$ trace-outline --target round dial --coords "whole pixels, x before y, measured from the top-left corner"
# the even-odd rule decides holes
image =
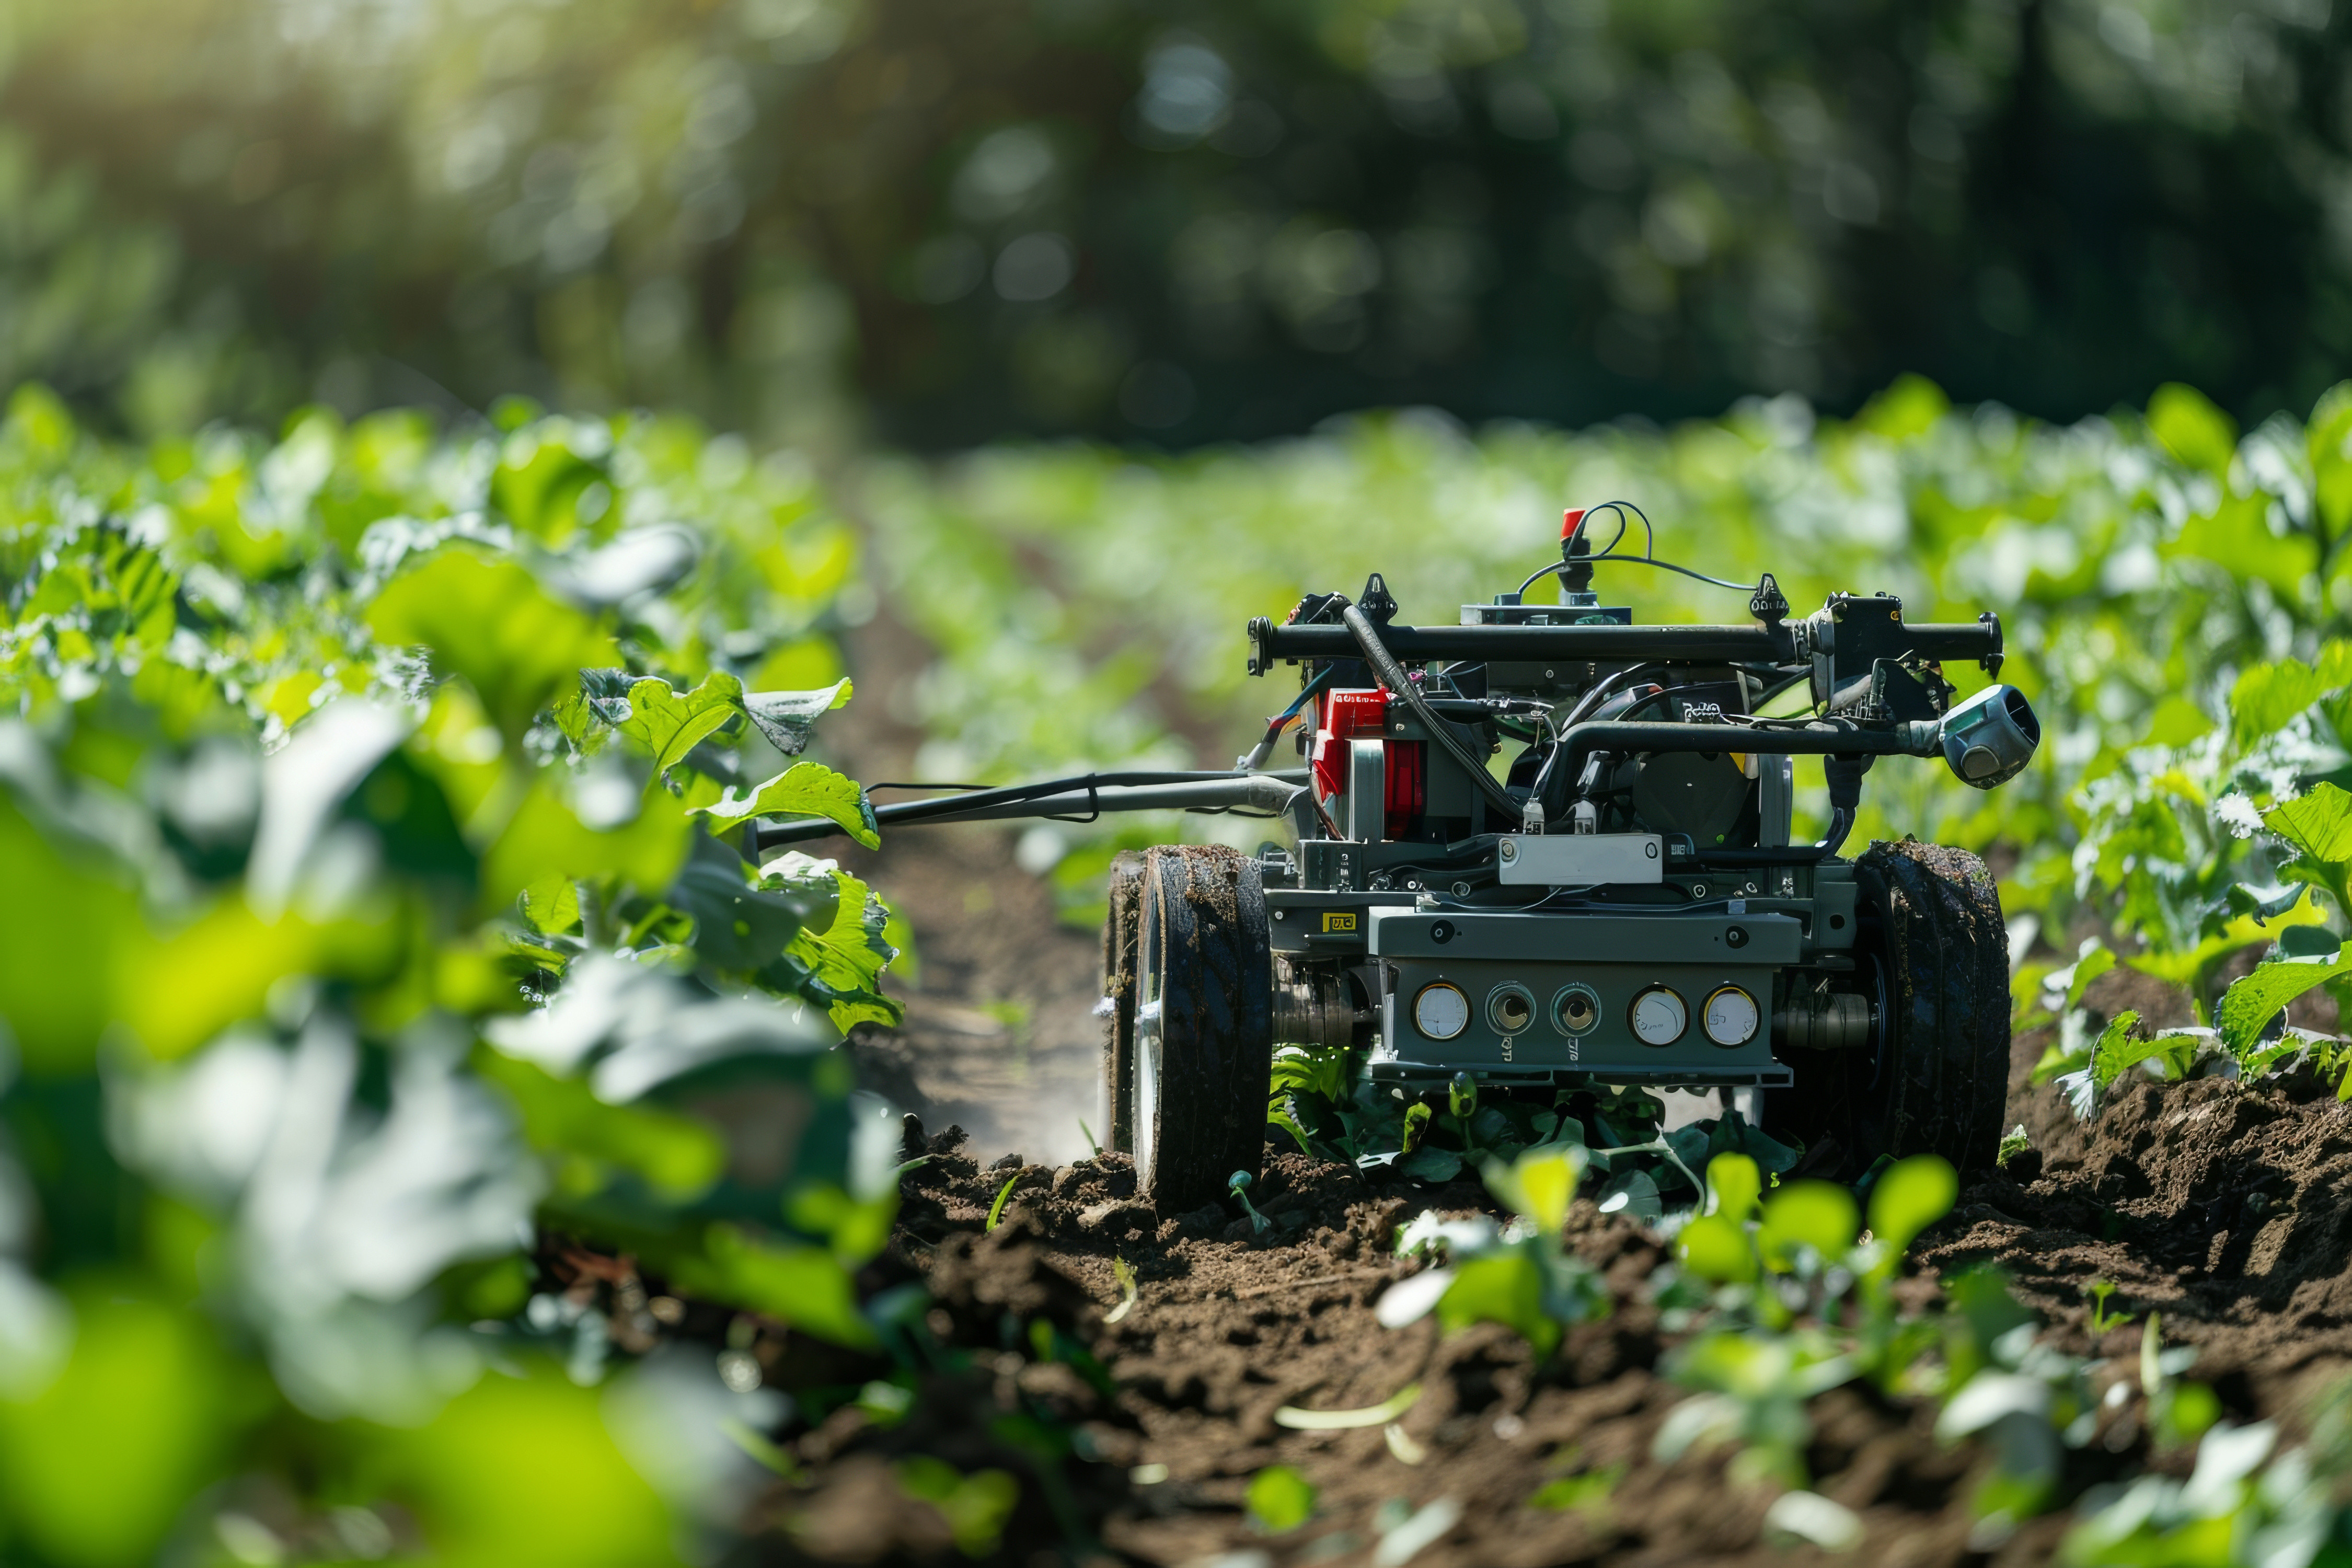
[[[1707,1037],[1718,1046],[1734,1047],[1745,1044],[1756,1035],[1759,1020],[1759,1011],[1754,997],[1738,986],[1726,985],[1714,992],[1707,999],[1703,1015],[1703,1026]]]
[[[1571,1036],[1581,1035],[1594,1026],[1601,1017],[1601,1007],[1596,994],[1588,987],[1579,984],[1564,988],[1555,998],[1553,1005],[1553,1019],[1562,1031]]]
[[[1687,1022],[1687,1010],[1683,999],[1672,990],[1662,985],[1643,991],[1634,1000],[1631,1012],[1632,1027],[1637,1037],[1645,1044],[1663,1047],[1673,1043],[1684,1034]]]
[[[1416,1027],[1427,1037],[1437,1040],[1450,1040],[1462,1033],[1470,1019],[1470,1008],[1466,997],[1459,989],[1450,984],[1440,982],[1424,986],[1416,995],[1413,1005],[1413,1016]]]

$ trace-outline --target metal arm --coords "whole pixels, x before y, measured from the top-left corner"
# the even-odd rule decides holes
[[[884,805],[875,809],[876,821],[885,826],[1026,818],[1087,817],[1103,813],[1163,810],[1215,811],[1239,809],[1274,814],[1283,811],[1307,787],[1307,771],[1302,769],[1266,773],[1116,773],[1083,775]],[[831,819],[813,817],[752,824],[753,853],[773,847],[824,838],[844,831]]]

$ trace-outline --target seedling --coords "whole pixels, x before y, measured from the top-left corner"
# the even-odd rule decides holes
[[[1253,1179],[1247,1171],[1235,1171],[1228,1183],[1229,1190],[1243,1205],[1252,1222],[1254,1234],[1262,1234],[1270,1227],[1270,1223],[1252,1204],[1246,1191]]]
[[[2136,1320],[2136,1314],[2108,1311],[2107,1303],[2118,1289],[2113,1282],[2103,1279],[2094,1279],[2084,1286],[2084,1292],[2091,1300],[2089,1328],[2094,1336],[2100,1336],[2114,1329],[2126,1325]]]
[[[1006,1205],[1019,1181],[1022,1173],[1016,1169],[1003,1184],[988,1213],[985,1228],[989,1232],[992,1232],[998,1226]]]
[[[1114,1276],[1122,1292],[1122,1300],[1105,1314],[1103,1321],[1106,1325],[1118,1323],[1128,1316],[1139,1301],[1139,1281],[1133,1268],[1121,1258],[1113,1257],[1112,1265]]]

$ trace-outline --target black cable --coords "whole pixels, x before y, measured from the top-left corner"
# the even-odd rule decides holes
[[[1599,553],[1550,564],[1538,570],[1523,582],[1518,591],[1522,595],[1533,583],[1547,575],[1556,574],[1578,564],[1591,565],[1607,562],[1643,564],[1675,573],[1709,584],[1741,592],[1753,593],[1759,585],[1719,579],[1672,563],[1647,556],[1636,556]]]
[[[1562,561],[1538,570],[1524,581],[1517,592],[1522,595],[1539,577],[1561,573],[1575,565],[1589,565],[1606,561],[1638,563],[1666,570],[1717,586],[1753,594],[1761,584],[1735,583],[1717,578],[1654,557],[1654,528],[1645,512],[1633,502],[1611,500],[1587,509],[1562,544]],[[1608,546],[1601,552],[1570,557],[1575,543],[1581,539],[1592,518],[1602,511],[1615,512],[1619,529]],[[1643,522],[1646,546],[1641,557],[1615,553],[1626,532],[1628,512]]]
[[[1505,832],[1517,827],[1525,815],[1521,803],[1510,795],[1454,732],[1452,724],[1437,714],[1395,658],[1381,641],[1375,626],[1358,606],[1345,599],[1339,601],[1342,617],[1381,681],[1404,701],[1454,762],[1466,773],[1501,815]]]

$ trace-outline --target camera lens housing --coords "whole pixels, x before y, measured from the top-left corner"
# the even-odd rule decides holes
[[[1980,789],[1990,789],[2018,774],[2032,758],[2041,738],[2041,726],[2024,695],[2012,686],[1995,684],[1955,705],[1944,718],[1940,730],[1941,750],[1951,771],[1965,783]]]

